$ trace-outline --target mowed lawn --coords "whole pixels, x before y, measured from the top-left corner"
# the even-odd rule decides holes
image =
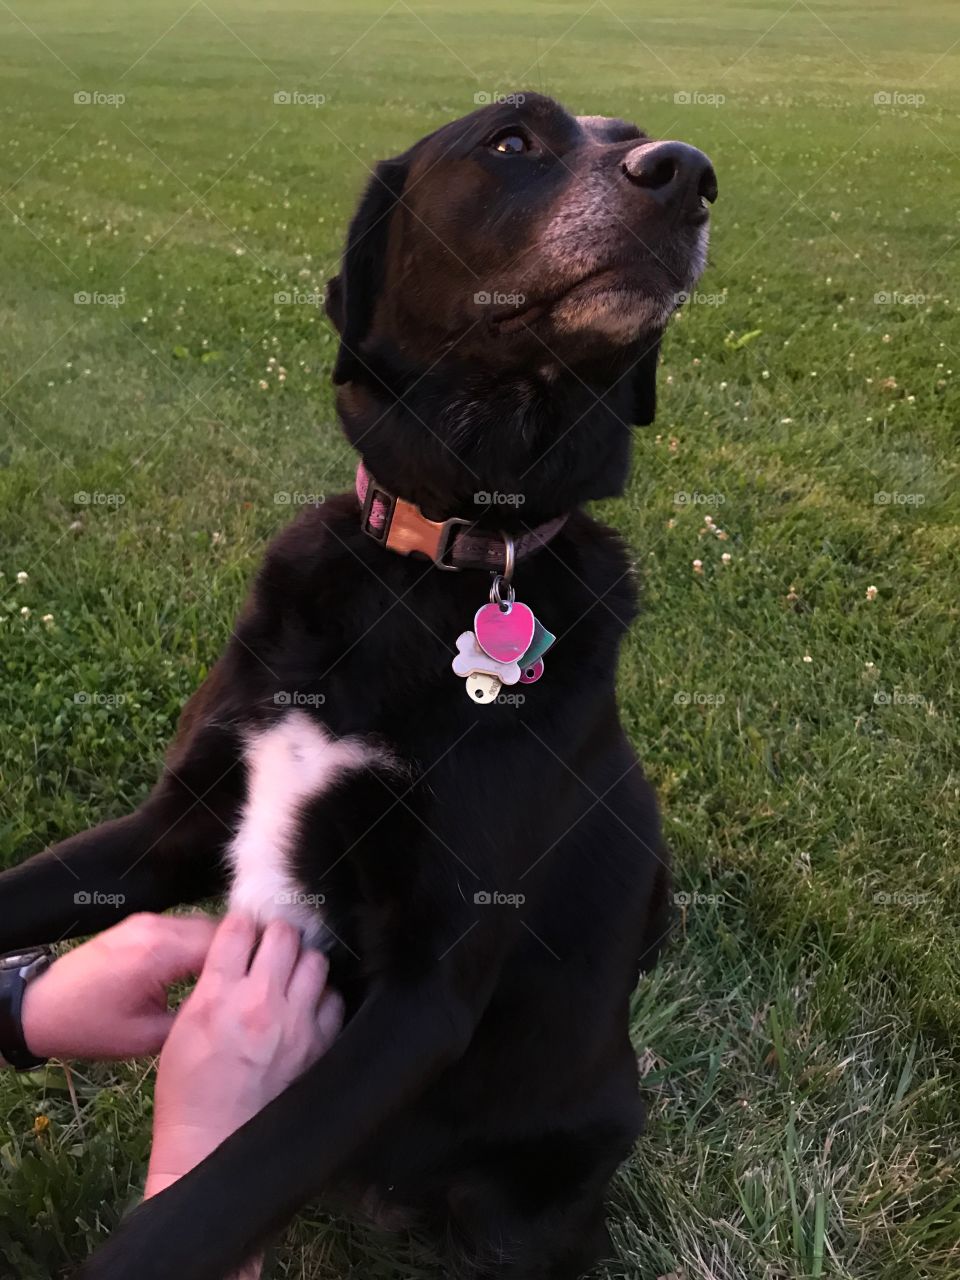
[[[204,1],[0,0],[0,865],[137,804],[153,781],[180,707],[216,658],[267,539],[290,517],[295,495],[331,493],[350,483],[353,460],[338,432],[328,382],[335,341],[315,300],[335,266],[347,219],[372,162],[474,106],[475,95],[541,88],[580,112],[622,115],[710,152],[721,180],[708,273],[665,342],[658,424],[639,432],[627,498],[601,509],[633,545],[647,607],[622,656],[623,717],[659,793],[678,868],[678,929],[664,965],[636,994],[634,1027],[650,1127],[616,1182],[610,1220],[618,1256],[602,1274],[613,1278],[943,1280],[960,1274],[960,1159],[957,641],[960,574],[958,236],[960,14],[951,3],[561,0],[542,3]],[[139,1196],[149,1138],[152,1065],[143,1063],[0,1077],[0,1276],[37,1280],[66,1275]],[[270,1261],[273,1277],[435,1277],[425,1246],[308,1210]]]

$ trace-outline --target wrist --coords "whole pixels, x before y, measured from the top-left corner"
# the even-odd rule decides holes
[[[32,991],[52,964],[52,956],[47,948],[27,952],[0,956],[0,1061],[19,1070],[32,1070],[44,1065],[49,1054],[47,1046],[48,1037],[38,1028]],[[27,1021],[26,1006],[29,1001],[31,1012]]]
[[[23,1037],[29,1051],[38,1058],[48,1058],[58,1056],[58,1049],[52,1042],[56,1030],[51,1025],[47,997],[49,993],[48,971],[28,982],[23,992],[21,1008],[21,1022]]]
[[[188,1173],[216,1149],[222,1139],[213,1134],[208,1127],[182,1123],[170,1125],[155,1125],[148,1167],[145,1196],[153,1195]]]
[[[144,1189],[144,1201],[164,1190],[177,1181],[182,1175],[170,1173],[152,1173],[148,1171]]]
[[[144,1200],[160,1194],[186,1174],[218,1145],[206,1132],[186,1126],[178,1126],[172,1131],[155,1134],[144,1190]],[[259,1280],[262,1275],[263,1254],[250,1258],[241,1269],[230,1276],[229,1280]]]

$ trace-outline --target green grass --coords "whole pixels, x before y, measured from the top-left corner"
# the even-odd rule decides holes
[[[960,1134],[956,646],[960,557],[956,166],[960,158],[960,16],[947,1],[685,3],[373,3],[130,3],[0,0],[0,725],[0,864],[136,804],[155,776],[179,708],[219,652],[264,543],[291,514],[274,494],[332,492],[349,482],[353,462],[336,426],[328,384],[333,336],[315,307],[274,304],[276,291],[322,289],[368,165],[473,106],[474,93],[541,87],[577,109],[636,118],[655,135],[684,137],[711,152],[721,179],[709,272],[666,343],[658,425],[638,434],[630,494],[602,511],[629,537],[645,580],[647,611],[627,645],[621,672],[623,716],[660,794],[685,900],[668,960],[636,996],[635,1034],[650,1112],[649,1131],[616,1184],[611,1223],[619,1254],[606,1276],[690,1280],[931,1280],[960,1274]],[[47,1280],[87,1253],[138,1195],[150,1131],[150,1064],[73,1070],[74,1104],[63,1069],[0,1081],[0,1276]],[[419,1246],[308,1212],[271,1261],[275,1277],[435,1275]],[[325,93],[323,107],[274,106],[274,92]],[[124,93],[122,106],[74,105],[74,92]],[[79,291],[126,295],[121,306],[74,304]],[[723,94],[722,105],[675,103],[676,92]],[[874,104],[880,92],[924,95],[923,103]],[[714,495],[714,505],[675,501],[676,494]],[[109,502],[77,502],[78,494],[122,495]]]

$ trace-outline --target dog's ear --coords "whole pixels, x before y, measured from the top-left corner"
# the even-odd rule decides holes
[[[654,420],[656,409],[656,380],[661,338],[660,334],[654,339],[645,338],[640,356],[630,372],[625,376],[630,388],[630,420],[634,425],[643,426],[651,424]]]
[[[349,227],[346,249],[342,261],[340,274],[328,282],[324,309],[342,338],[332,380],[338,384],[353,380],[363,368],[360,347],[371,325],[385,270],[389,227],[393,212],[401,196],[408,170],[407,156],[379,162]]]

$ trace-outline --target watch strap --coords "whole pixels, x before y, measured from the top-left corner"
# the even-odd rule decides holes
[[[30,1051],[25,1040],[22,1023],[22,1010],[24,994],[29,981],[47,968],[52,961],[52,956],[46,952],[22,956],[23,964],[14,967],[0,968],[0,1058],[11,1067],[19,1071],[32,1071],[45,1065],[48,1059],[35,1057]]]

